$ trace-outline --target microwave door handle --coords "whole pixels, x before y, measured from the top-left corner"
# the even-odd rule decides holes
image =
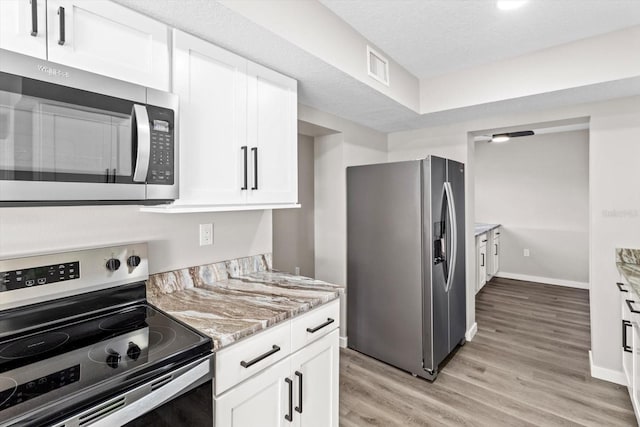
[[[132,121],[132,129],[134,125],[137,131],[137,148],[135,168],[133,178],[133,182],[145,182],[147,175],[149,166],[151,142],[150,127],[146,106],[136,104],[133,106]]]

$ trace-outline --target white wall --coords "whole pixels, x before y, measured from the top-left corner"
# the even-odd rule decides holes
[[[273,265],[275,269],[294,273],[297,266],[300,270],[300,274],[309,277],[315,277],[315,271],[314,204],[314,138],[306,135],[298,135],[298,201],[302,208],[290,209],[277,209],[272,212],[273,224]]]
[[[448,151],[440,147],[446,144],[455,145],[449,149],[453,152],[463,151],[466,144],[467,160],[467,177],[473,176],[475,146],[469,132],[487,129],[498,129],[525,124],[535,124],[579,117],[590,117],[589,153],[590,209],[590,247],[589,264],[591,327],[593,362],[592,372],[602,377],[609,373],[614,376],[621,372],[620,350],[621,336],[619,332],[620,312],[618,291],[614,284],[619,278],[615,264],[615,247],[640,247],[640,192],[637,184],[640,180],[640,97],[631,97],[600,103],[586,104],[560,109],[507,115],[471,121],[452,126],[424,129],[417,131],[389,134],[389,159],[400,159],[407,153],[413,157],[416,153],[427,154],[433,146],[437,152]],[[475,210],[474,191],[467,186],[467,209],[471,212]],[[467,265],[468,271],[475,271],[475,258],[471,257],[472,265]],[[472,221],[466,225],[468,234],[472,228]],[[422,139],[423,149],[418,147]]]
[[[73,248],[92,246],[106,246],[120,243],[142,241],[149,241],[149,264],[151,273],[166,271],[267,252],[271,252],[272,238],[272,211],[255,211],[201,214],[169,214],[141,213],[138,206],[75,206],[65,207],[0,208],[0,257],[8,257],[29,253],[53,252]],[[200,247],[198,237],[200,223],[214,223],[214,245]]]
[[[507,143],[497,144],[478,142],[475,147],[475,221],[502,224],[500,269],[503,274],[532,276],[559,281],[581,283],[587,288],[589,274],[588,251],[589,206],[588,191],[589,137],[588,130],[538,135],[513,139]],[[523,248],[530,249],[530,257],[523,257]]]
[[[636,55],[640,48],[640,26],[629,28],[553,47],[517,57],[491,63],[420,81],[420,110],[421,114],[511,99],[629,78],[636,78],[640,73],[640,55]],[[594,58],[600,58],[595,66]]]

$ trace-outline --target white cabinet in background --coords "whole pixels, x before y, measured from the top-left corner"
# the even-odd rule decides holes
[[[488,268],[487,275],[487,280],[490,280],[498,273],[500,264],[500,228],[497,228],[486,234],[488,239],[487,246],[487,252],[488,260],[487,264]]]
[[[40,58],[46,60],[47,50],[47,39],[46,4],[46,0],[0,0],[0,48],[5,49]]]
[[[215,356],[215,380],[214,415],[216,427],[253,427],[258,425],[268,427],[290,426],[303,427],[338,427],[339,371],[339,301],[336,300],[293,319],[275,326],[221,350]],[[300,328],[309,336],[304,338]]]
[[[103,0],[47,0],[48,44],[48,59],[51,61],[111,77],[162,90],[169,90],[169,31],[167,26],[146,16],[109,1]]]
[[[618,283],[617,285],[620,291],[622,340],[621,351],[623,370],[632,404],[637,419],[640,420],[640,302],[636,301],[637,297],[628,284]]]
[[[297,81],[187,34],[174,29],[173,89],[181,98],[180,124],[180,198],[173,206],[226,206],[230,210],[245,208],[249,206],[288,205],[297,203]]]
[[[480,291],[482,287],[486,284],[487,280],[487,241],[488,237],[487,233],[480,235],[476,237],[476,292]]]

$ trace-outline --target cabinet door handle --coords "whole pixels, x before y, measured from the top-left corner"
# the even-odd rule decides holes
[[[248,147],[246,146],[242,146],[241,149],[243,152],[244,172],[244,178],[243,185],[240,190],[247,190],[248,186]]]
[[[310,333],[314,333],[323,328],[335,322],[335,320],[331,318],[327,318],[327,321],[313,328],[307,328],[306,331]]]
[[[298,395],[298,406],[295,407],[295,410],[300,413],[304,412],[303,411],[303,375],[301,372],[297,371],[296,370],[295,374],[298,378],[299,382]]]
[[[244,360],[240,362],[240,365],[245,368],[248,368],[255,364],[276,353],[282,349],[278,346],[273,344],[272,349],[248,362],[244,361]]]
[[[624,351],[627,352],[632,352],[632,348],[628,345],[627,340],[627,327],[632,326],[631,322],[630,322],[626,320],[622,320],[622,346]]]
[[[481,254],[482,258],[481,265],[481,267],[484,267],[485,265],[485,255],[483,254]]]
[[[628,306],[630,311],[633,313],[640,313],[640,311],[634,309],[632,304],[635,302],[635,301],[627,299],[626,302],[627,306]]]
[[[60,45],[64,45],[66,40],[65,39],[65,8],[63,7],[59,7],[58,11],[59,19],[59,37],[58,44]]]
[[[293,381],[289,378],[285,378],[285,382],[287,383],[289,388],[288,395],[288,414],[285,415],[285,420],[289,421],[290,423],[293,419]]]
[[[616,284],[621,292],[628,292],[627,290],[623,288],[624,285],[622,283],[618,282]]]
[[[493,254],[497,256],[498,254],[498,244],[494,244],[495,248],[495,253]]]
[[[250,189],[254,190],[258,190],[258,147],[252,147],[251,150],[253,152],[254,156],[254,186]]]
[[[36,37],[38,32],[37,8],[37,0],[30,0],[31,6],[31,17],[32,25],[31,36]]]

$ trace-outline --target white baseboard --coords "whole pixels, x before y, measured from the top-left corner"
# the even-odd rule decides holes
[[[499,272],[494,276],[501,278],[535,282],[553,285],[569,287],[574,288],[585,289],[589,289],[589,284],[584,282],[573,281],[560,279],[550,278],[535,276],[512,273],[504,272]]]
[[[624,372],[620,371],[613,370],[596,366],[593,363],[592,353],[589,349],[589,353],[590,371],[592,377],[607,381],[621,385],[627,386],[626,378]]]
[[[466,341],[472,341],[472,340],[476,334],[478,329],[477,323],[475,321],[474,323],[465,334],[465,337]]]
[[[347,342],[348,344],[347,337],[344,337],[340,336],[339,339],[339,344],[340,348],[347,348]]]

